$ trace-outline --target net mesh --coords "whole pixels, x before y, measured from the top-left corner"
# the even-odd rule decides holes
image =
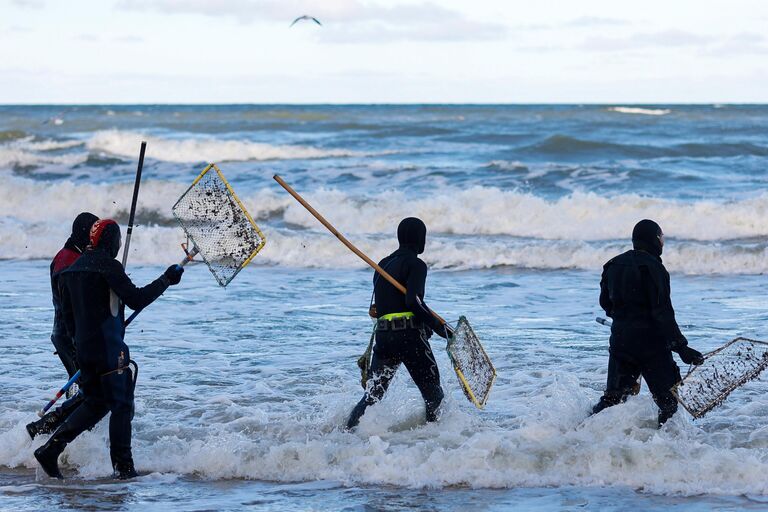
[[[219,169],[212,164],[205,168],[188,190],[181,196],[172,209],[173,214],[221,286],[226,286],[251,260],[265,244],[265,237],[239,200]]]
[[[680,403],[694,418],[699,418],[718,405],[735,389],[758,376],[768,365],[768,343],[744,338],[736,338],[719,349],[707,355],[703,364],[693,368],[680,383],[675,386],[672,390]]]
[[[478,338],[466,318],[462,316],[448,342],[447,351],[466,396],[477,408],[482,408],[485,404],[496,376],[495,368],[483,348]]]

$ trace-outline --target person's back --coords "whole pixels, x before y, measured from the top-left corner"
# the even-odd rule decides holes
[[[660,260],[644,250],[633,249],[611,259],[605,266],[601,282],[600,304],[613,320],[611,343],[611,351],[637,357],[668,350],[680,339],[684,339],[676,323],[670,299],[669,276]]]
[[[377,325],[369,373],[371,383],[367,387],[367,392],[353,410],[347,422],[347,429],[355,428],[367,407],[383,397],[393,376],[401,363],[405,365],[420,391],[425,402],[427,421],[436,421],[437,411],[443,397],[438,368],[428,340],[433,331],[446,338],[446,329],[435,317],[423,301],[427,271],[427,265],[417,256],[424,251],[426,236],[426,227],[420,219],[406,218],[398,226],[399,249],[380,261],[380,267],[408,290],[405,294],[377,273],[373,279]]]
[[[35,457],[49,476],[62,478],[58,465],[58,457],[67,445],[85,430],[90,429],[110,412],[110,455],[117,478],[131,478],[136,476],[131,449],[131,426],[135,383],[130,366],[130,353],[124,341],[124,304],[137,311],[146,307],[164,292],[167,287],[180,281],[183,268],[173,264],[158,278],[146,286],[138,289],[126,274],[122,266],[116,259],[121,240],[119,227],[113,220],[105,219],[95,223],[90,234],[89,250],[60,275],[61,310],[68,334],[76,340],[78,359],[81,365],[84,401],[53,434],[46,444],[34,451]]]
[[[605,391],[598,404],[593,407],[593,414],[624,401],[628,395],[639,391],[638,378],[643,375],[660,410],[658,419],[660,426],[677,411],[677,402],[670,390],[680,379],[679,370],[672,356],[674,350],[687,363],[700,364],[702,355],[689,347],[677,324],[671,302],[669,275],[661,261],[664,240],[662,230],[655,222],[646,219],[637,223],[632,234],[633,249],[611,259],[605,264],[600,285],[600,305],[613,320],[611,331],[607,382]]]
[[[77,355],[85,377],[117,367],[117,354],[112,362],[108,356],[127,349],[123,340],[124,328],[124,306],[109,286],[108,277],[124,275],[121,264],[104,251],[91,250],[87,252],[61,276],[62,285],[68,295],[67,308],[71,308],[70,327],[77,349]],[[160,284],[155,286],[160,290]]]

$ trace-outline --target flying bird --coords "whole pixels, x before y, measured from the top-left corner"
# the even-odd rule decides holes
[[[307,21],[314,21],[317,25],[322,26],[321,22],[316,18],[308,15],[304,15],[297,17],[291,24],[289,28],[296,24],[297,22],[306,20]]]

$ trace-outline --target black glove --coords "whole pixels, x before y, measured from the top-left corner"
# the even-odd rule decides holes
[[[453,330],[449,324],[446,323],[441,325],[435,330],[435,333],[439,335],[441,337],[447,339],[451,336],[453,335]]]
[[[179,283],[181,279],[184,269],[181,265],[176,264],[171,266],[164,272],[164,276],[168,279],[170,285],[175,285]]]
[[[703,355],[698,351],[687,346],[685,346],[676,350],[680,357],[683,362],[687,364],[699,365],[703,363],[704,361]]]

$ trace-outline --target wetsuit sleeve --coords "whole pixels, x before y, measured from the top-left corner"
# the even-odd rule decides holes
[[[687,340],[680,330],[676,320],[674,310],[672,306],[669,275],[665,272],[656,272],[643,265],[640,270],[644,274],[643,281],[650,284],[646,287],[648,295],[648,299],[651,306],[651,318],[656,328],[660,330],[671,350],[677,350],[688,345]]]
[[[436,333],[442,337],[446,337],[444,328],[434,316],[429,308],[420,297],[424,297],[427,272],[427,267],[425,263],[417,258],[411,266],[406,285],[407,292],[405,297],[406,307],[415,314],[416,318],[428,326]]]
[[[124,304],[135,311],[143,309],[155,300],[167,289],[170,283],[164,275],[147,285],[140,288],[135,286],[125,272],[121,265],[114,259],[114,264],[104,276],[109,286]]]
[[[604,268],[600,283],[600,294],[599,301],[600,305],[605,312],[607,316],[612,317],[613,303],[610,298],[609,290],[607,284],[607,279],[606,274],[608,270],[608,266],[604,267]]]

